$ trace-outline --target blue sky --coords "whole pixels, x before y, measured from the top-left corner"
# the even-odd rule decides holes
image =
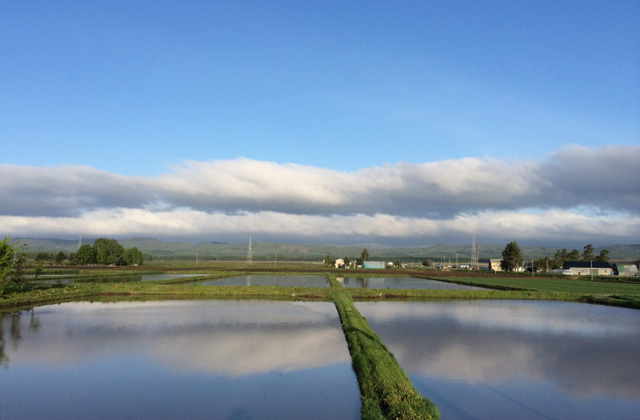
[[[0,141],[3,146],[0,170],[12,175],[0,183],[0,215],[9,235],[91,235],[158,236],[181,210],[180,221],[204,216],[205,231],[176,227],[168,237],[231,239],[253,232],[259,238],[330,242],[365,241],[407,243],[456,242],[466,234],[430,226],[411,236],[411,225],[474,217],[476,229],[492,216],[496,227],[513,215],[526,219],[554,210],[563,213],[557,236],[536,234],[540,228],[532,226],[510,239],[508,234],[485,236],[488,241],[516,240],[549,243],[567,238],[559,232],[576,227],[572,217],[587,217],[586,227],[573,241],[637,243],[640,233],[638,190],[631,181],[640,179],[633,157],[640,155],[640,5],[637,1],[527,2],[523,1],[361,2],[160,2],[15,2],[1,1],[0,10]],[[494,180],[483,188],[513,191],[482,202],[467,199],[478,177],[453,170],[472,166],[504,168],[505,180],[524,178],[519,186],[535,199],[514,201],[513,188]],[[571,151],[594,161],[603,154],[613,161],[597,175],[616,184],[617,196],[604,197],[583,182],[565,185],[584,169],[569,156]],[[358,217],[391,217],[407,232],[394,237],[363,226],[385,224],[380,220],[362,222],[363,227],[320,234],[329,226],[357,224]],[[329,198],[332,188],[358,188],[371,173],[382,177],[365,198],[362,191]],[[317,230],[263,230],[265,215],[278,216],[284,225],[317,226]],[[181,199],[158,186],[184,183],[185,177],[203,185],[200,190],[180,185]],[[558,191],[599,197],[562,205]],[[117,230],[100,227],[106,216],[99,212],[110,212],[107,220],[138,220]],[[448,190],[449,182],[434,175],[436,166],[463,185]],[[627,234],[607,234],[609,224],[625,221]],[[615,157],[623,155],[629,160],[620,180],[611,176],[622,171]],[[98,186],[86,185],[87,171],[101,176]],[[425,197],[446,191],[432,206]],[[63,216],[69,229],[51,228]],[[561,182],[550,169],[569,171]],[[228,216],[246,217],[229,228]],[[245,193],[225,191],[223,185],[235,185]],[[522,168],[531,168],[536,177],[525,177]],[[285,193],[286,182],[301,184]],[[622,207],[611,204],[625,194]],[[352,203],[354,194],[367,206]],[[486,168],[486,175],[504,172]],[[232,180],[220,186],[218,179]]]

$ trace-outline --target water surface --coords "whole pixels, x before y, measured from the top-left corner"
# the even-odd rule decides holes
[[[325,276],[321,276],[275,275],[244,275],[207,281],[196,283],[199,285],[222,286],[272,286],[295,287],[329,287],[330,283]]]
[[[432,289],[455,290],[487,290],[486,288],[463,285],[441,281],[412,277],[338,277],[337,280],[345,286],[343,287],[356,288],[381,289]]]
[[[360,405],[358,387],[334,305],[325,302],[303,303],[255,301],[165,301],[167,302],[68,303],[43,307],[2,318],[2,336],[0,357],[5,368],[0,370],[0,413],[2,419],[294,419],[358,418]]]
[[[185,279],[190,277],[194,277],[194,280],[201,276],[205,276],[207,274],[149,274],[141,276],[140,281],[157,281],[161,280],[180,279]]]
[[[628,309],[564,302],[518,301],[457,301],[453,302],[396,302],[356,303],[357,307],[407,372],[417,389],[437,404],[444,420],[469,419],[639,419],[640,405],[640,311]]]

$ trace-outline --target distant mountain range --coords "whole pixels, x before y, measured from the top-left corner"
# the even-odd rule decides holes
[[[308,261],[321,260],[330,254],[333,258],[346,257],[354,259],[360,256],[363,249],[368,249],[371,259],[388,260],[421,261],[426,259],[468,262],[471,254],[471,245],[436,245],[420,247],[403,247],[389,248],[372,245],[344,246],[330,245],[304,245],[280,243],[252,242],[252,251],[254,260],[303,260]],[[151,238],[117,239],[126,248],[136,247],[145,254],[154,258],[181,259],[222,259],[242,259],[247,257],[248,243],[232,243],[211,242],[199,243],[163,241]],[[44,238],[14,238],[11,243],[18,242],[27,245],[27,249],[30,253],[43,252],[74,252],[78,249],[79,240]],[[640,260],[640,244],[637,245],[615,245],[595,248],[594,254],[597,255],[603,249],[610,250],[610,260]],[[546,256],[552,257],[559,248],[553,247],[522,246],[521,250],[526,259],[538,259]],[[505,245],[495,245],[477,244],[476,248],[481,261],[500,257]],[[83,239],[82,244],[92,244],[95,239]]]

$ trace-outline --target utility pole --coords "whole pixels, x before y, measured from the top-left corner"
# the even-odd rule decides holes
[[[246,263],[247,265],[251,265],[253,261],[252,242],[252,238],[250,234],[248,249],[247,254],[247,259]]]

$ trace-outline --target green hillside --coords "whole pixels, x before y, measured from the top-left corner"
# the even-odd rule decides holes
[[[340,246],[332,245],[308,245],[277,243],[256,242],[252,244],[253,257],[257,260],[304,260],[308,261],[321,260],[328,255],[335,258],[342,257],[357,258],[366,247],[372,259],[389,260],[410,260],[421,261],[425,259],[454,261],[464,262],[470,259],[472,245],[436,245],[420,247],[404,247],[386,248],[373,245]],[[210,242],[200,243],[163,241],[151,238],[117,239],[126,248],[136,247],[145,254],[157,258],[188,259],[230,259],[242,259],[247,257],[248,243],[230,243]],[[43,252],[74,252],[78,249],[79,240],[43,238],[16,238],[11,241],[26,244],[30,253]],[[611,260],[640,260],[640,245],[613,245],[595,248],[596,255],[604,248],[609,249]],[[521,248],[526,260],[553,256],[558,248],[552,247],[526,246]],[[487,260],[491,258],[500,258],[505,245],[478,244],[476,247],[480,260]],[[95,238],[83,238],[82,244],[92,244]]]

